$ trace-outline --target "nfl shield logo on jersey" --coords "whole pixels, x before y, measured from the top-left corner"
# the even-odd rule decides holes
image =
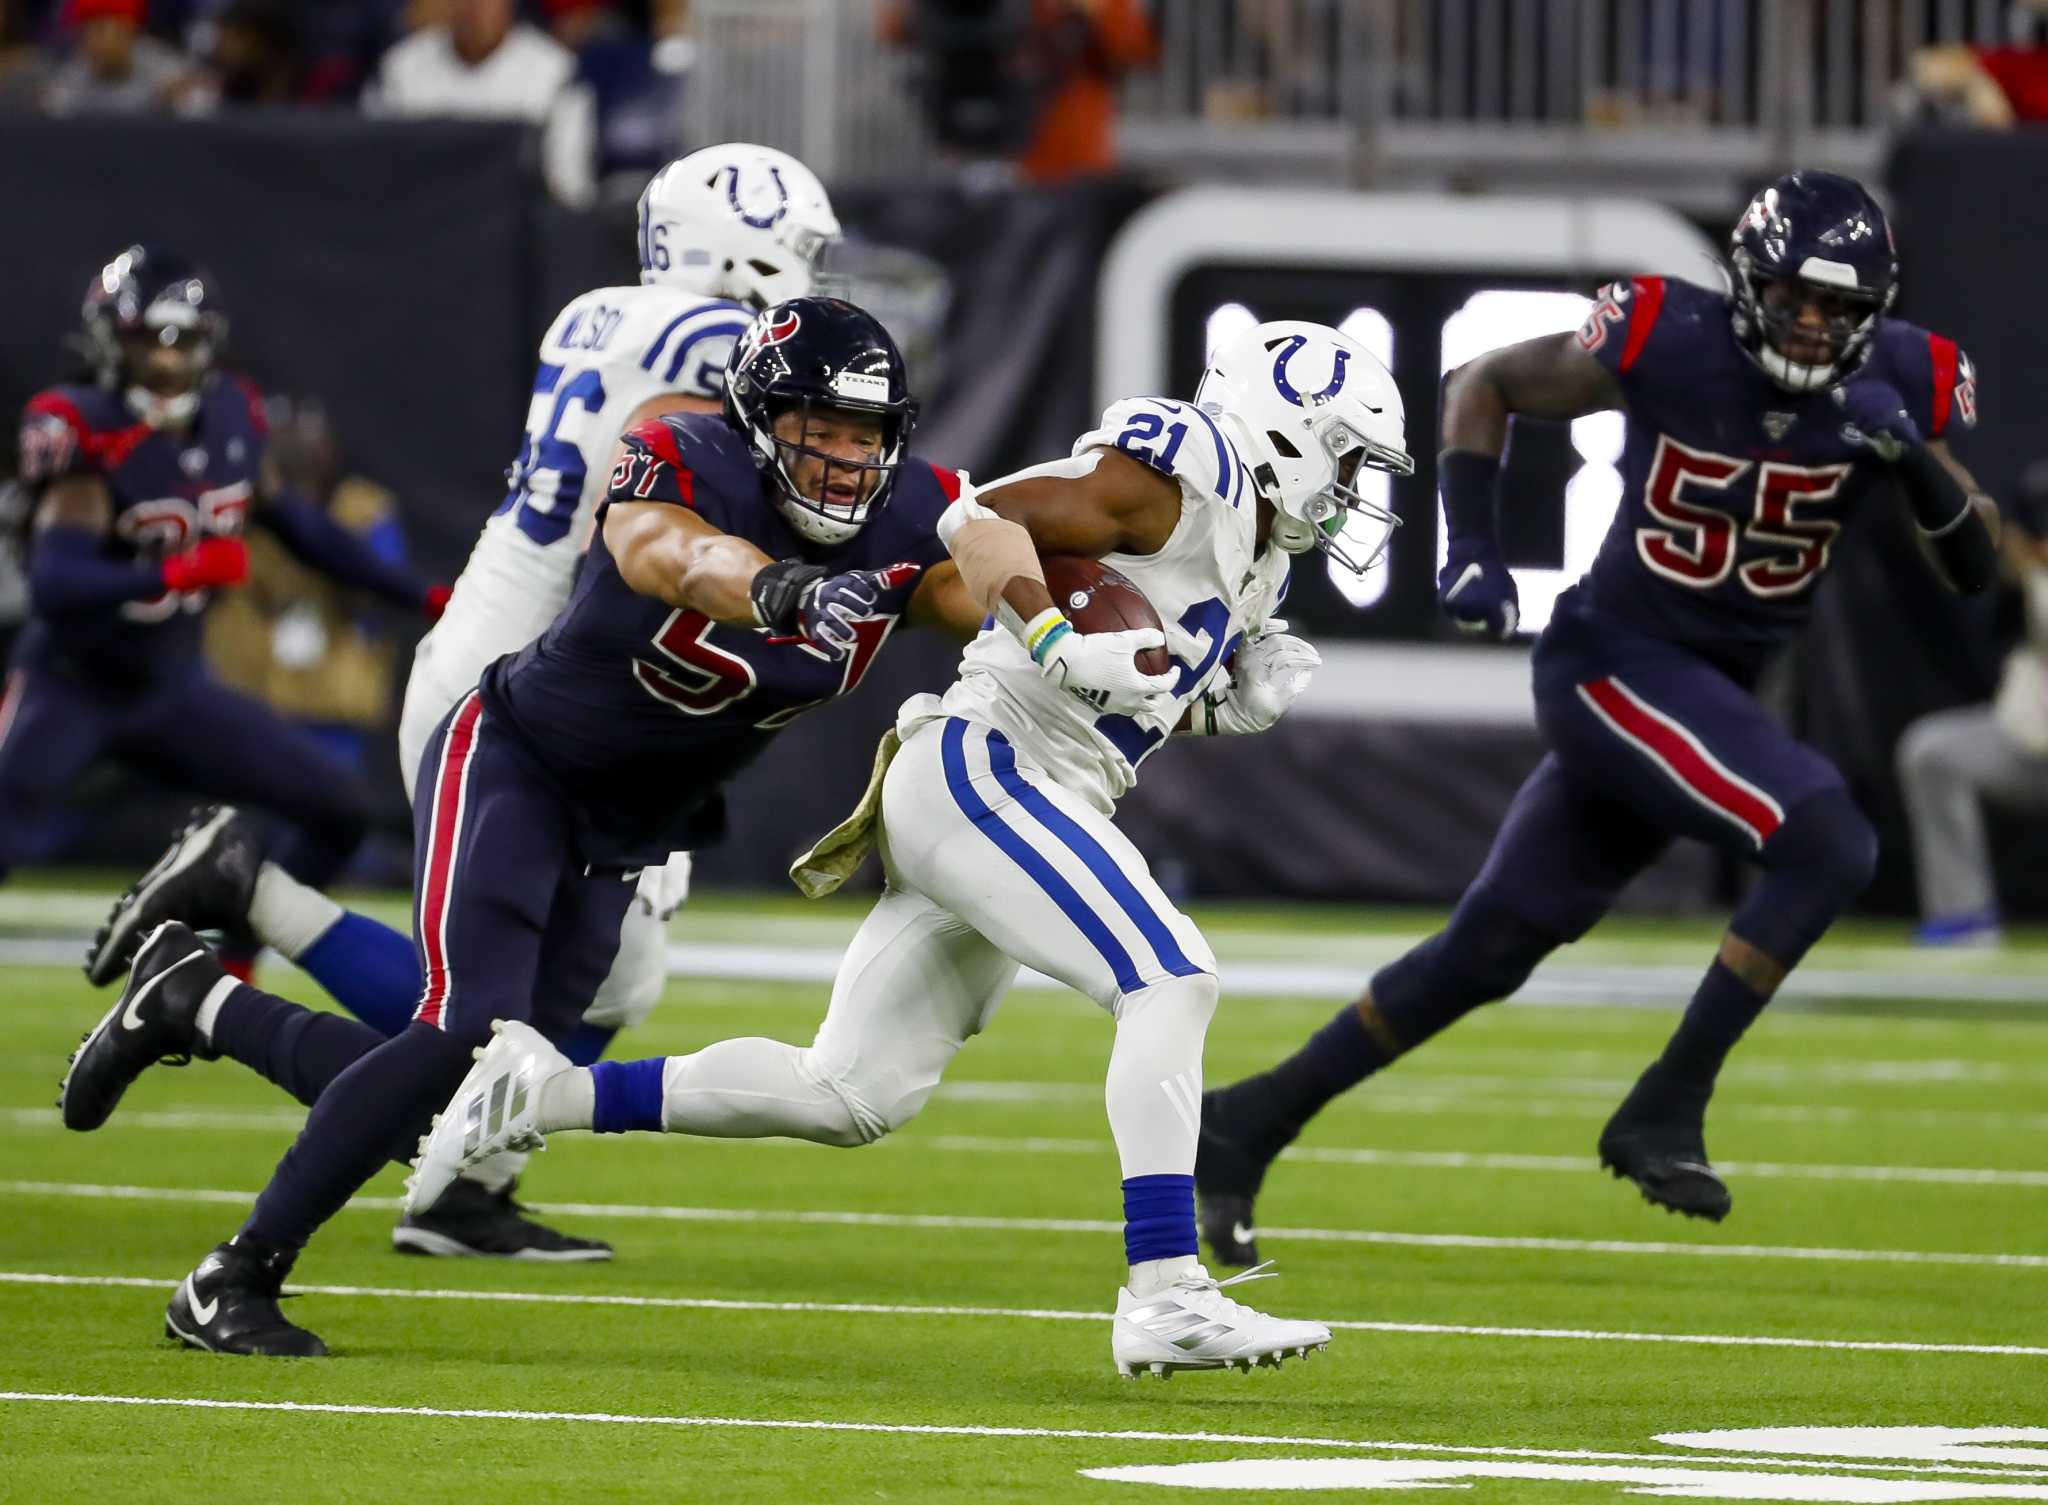
[[[1771,441],[1781,441],[1797,421],[1796,415],[1788,412],[1768,411],[1763,415],[1762,424]]]

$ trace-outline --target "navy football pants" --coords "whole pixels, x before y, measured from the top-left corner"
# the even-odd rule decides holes
[[[277,854],[281,865],[315,886],[332,878],[353,851],[371,820],[372,799],[362,777],[327,751],[310,732],[286,722],[266,705],[216,683],[199,670],[134,687],[104,687],[48,669],[21,667],[10,672],[0,704],[0,878],[36,854],[36,839],[70,785],[93,763],[108,757],[197,794],[262,808],[292,822],[294,833]]]
[[[256,1204],[244,1232],[269,1244],[296,1249],[388,1160],[408,1161],[434,1113],[446,1106],[496,1019],[522,1019],[557,1043],[573,1031],[610,969],[635,885],[624,872],[589,872],[575,859],[571,809],[513,736],[488,723],[479,693],[473,691],[455,706],[425,748],[415,806],[415,939],[425,986],[414,1020],[401,1034],[381,1042],[363,1025],[334,1035],[334,1052],[289,1062],[255,1059],[236,1046],[253,1020],[288,1009],[291,1018],[313,1013],[250,989],[238,989],[223,1008],[215,1043],[303,1097],[309,1087],[321,1088],[305,1126]]]
[[[1705,841],[1812,891],[1811,903],[1792,902],[1785,917],[1756,913],[1752,903],[1738,917],[1738,932],[1789,967],[1867,878],[1875,841],[1832,762],[1788,733],[1741,682],[1696,653],[1622,628],[1560,616],[1538,644],[1533,662],[1538,723],[1551,750],[1519,790],[1478,877],[1467,891],[1449,930],[1499,931],[1501,915],[1521,922],[1515,957],[1500,959],[1498,981],[1512,986],[1551,947],[1581,937],[1611,906],[1621,889],[1681,835]]]

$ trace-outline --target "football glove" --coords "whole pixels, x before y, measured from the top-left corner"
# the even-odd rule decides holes
[[[1305,640],[1280,632],[1269,632],[1240,646],[1232,660],[1228,686],[1221,695],[1205,695],[1191,708],[1188,731],[1196,735],[1239,735],[1268,731],[1308,688],[1313,670],[1322,664],[1318,651]]]
[[[1163,712],[1176,678],[1174,673],[1147,674],[1136,667],[1136,656],[1145,650],[1164,646],[1164,634],[1157,627],[1086,634],[1078,633],[1056,608],[1049,608],[1025,627],[1025,640],[1043,675],[1099,712],[1130,715]]]
[[[1439,573],[1437,582],[1440,605],[1462,632],[1504,640],[1512,637],[1519,623],[1519,598],[1516,583],[1492,541],[1478,536],[1454,539],[1448,547],[1446,564]]]
[[[859,643],[855,623],[876,613],[883,593],[915,580],[920,566],[902,562],[881,568],[832,574],[821,567],[784,562],[762,567],[749,589],[761,625],[786,638],[801,638],[835,658],[845,658]]]
[[[162,576],[165,588],[176,593],[241,584],[248,576],[248,556],[244,539],[237,537],[207,537],[184,551],[165,558],[162,563]]]
[[[1885,464],[1896,464],[1910,450],[1920,447],[1924,438],[1907,410],[1904,398],[1889,384],[1875,377],[1852,381],[1834,390],[1835,401],[1843,412],[1842,438],[1848,443],[1867,449]]]

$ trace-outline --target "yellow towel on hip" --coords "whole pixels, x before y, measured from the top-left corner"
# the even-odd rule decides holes
[[[883,782],[888,769],[901,745],[897,732],[891,728],[878,743],[868,785],[853,812],[794,861],[788,872],[795,885],[808,898],[817,899],[831,894],[853,876],[873,848],[880,819]]]

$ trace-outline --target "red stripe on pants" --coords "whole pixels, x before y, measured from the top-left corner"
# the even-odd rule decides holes
[[[446,949],[446,930],[452,899],[453,871],[457,855],[469,764],[482,714],[480,695],[473,690],[450,720],[432,793],[433,813],[420,912],[420,938],[426,961],[423,993],[413,1018],[440,1028],[450,986]]]
[[[1782,823],[1781,814],[1751,790],[1735,782],[1708,760],[1676,724],[1635,701],[1611,679],[1600,679],[1579,686],[1597,708],[1627,735],[1637,740],[1667,772],[1699,798],[1745,829],[1760,848]]]

